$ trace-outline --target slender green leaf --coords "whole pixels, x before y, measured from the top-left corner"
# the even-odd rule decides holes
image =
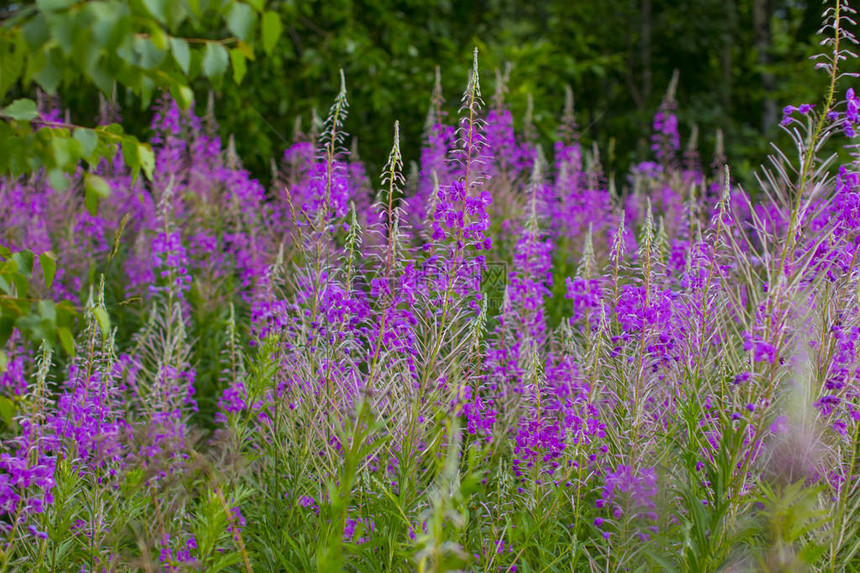
[[[110,318],[106,310],[102,308],[95,308],[93,312],[96,319],[101,329],[102,333],[105,337],[109,334],[110,330],[111,324]]]
[[[74,356],[75,354],[74,339],[70,329],[64,326],[57,329],[57,335],[60,341],[62,347],[69,355]]]
[[[15,409],[14,404],[10,398],[5,396],[0,396],[0,416],[7,427],[12,425]],[[0,372],[6,372],[7,362],[5,353],[0,349]]]

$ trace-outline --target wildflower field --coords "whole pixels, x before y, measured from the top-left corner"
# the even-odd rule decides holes
[[[122,133],[122,109],[103,98],[95,129],[74,125],[57,98],[19,99],[2,108],[0,218],[0,571],[574,572],[585,571],[860,571],[860,154],[860,85],[839,67],[854,48],[855,12],[842,0],[826,8],[818,68],[829,86],[816,102],[786,102],[780,124],[784,139],[750,185],[734,179],[721,142],[707,150],[677,120],[676,94],[684,80],[675,76],[654,116],[649,159],[620,174],[603,169],[599,147],[583,145],[570,89],[551,148],[541,145],[529,124],[517,132],[506,102],[508,77],[483,73],[477,48],[467,78],[435,78],[419,158],[401,154],[400,124],[391,117],[392,147],[381,173],[369,173],[349,133],[349,77],[339,76],[341,89],[325,117],[297,127],[293,141],[271,163],[271,185],[255,180],[214,118],[213,101],[194,103],[178,83],[155,97],[149,141],[138,141]],[[199,58],[207,76],[228,52],[208,44]],[[261,11],[264,48],[275,42],[282,24]],[[175,66],[196,62],[169,39]],[[466,86],[459,102],[444,99],[454,81]],[[25,153],[45,148],[50,160],[29,161]],[[231,23],[251,16],[231,6]]]

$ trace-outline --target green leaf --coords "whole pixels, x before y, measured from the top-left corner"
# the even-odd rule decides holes
[[[0,39],[0,101],[2,101],[6,93],[18,80],[21,76],[24,70],[24,66],[25,50],[23,37],[19,34],[15,34],[12,38],[6,39]]]
[[[262,12],[264,10],[265,6],[265,0],[248,0],[248,4],[255,10],[258,12]]]
[[[92,189],[95,194],[100,198],[108,198],[111,194],[111,188],[105,179],[92,173],[88,173],[86,177],[86,186]]]
[[[179,84],[173,84],[170,88],[171,94],[182,110],[187,110],[193,101],[194,97],[193,91],[188,86]]]
[[[74,131],[74,137],[81,145],[81,152],[84,158],[88,158],[92,156],[98,145],[99,138],[97,132],[91,129],[79,128]]]
[[[134,50],[139,55],[138,65],[146,70],[153,70],[160,66],[166,56],[166,52],[158,49],[152,39],[136,37],[133,42]]]
[[[200,0],[188,0],[189,7],[193,15],[198,18],[201,16]]]
[[[54,62],[52,58],[42,58],[39,67],[29,70],[34,80],[46,91],[51,94],[55,93],[61,79],[61,71]],[[28,63],[36,65],[38,58],[31,58]]]
[[[187,75],[189,71],[190,61],[190,52],[188,44],[185,39],[172,37],[170,41],[171,50],[175,61],[182,71]]]
[[[46,288],[50,289],[52,285],[56,272],[56,261],[54,255],[49,250],[39,255],[40,266],[43,274],[43,278]]]
[[[8,357],[4,349],[0,349],[0,373],[6,372],[8,365]]]
[[[10,398],[3,395],[0,399],[0,416],[8,428],[12,425],[14,413],[15,411],[14,404]],[[0,372],[6,371],[5,360],[5,352],[0,357]]]
[[[241,84],[242,81],[247,71],[247,66],[244,54],[237,49],[230,50],[230,57],[233,68],[233,77],[236,84]]]
[[[167,0],[143,0],[143,3],[152,16],[156,18],[160,23],[164,24],[166,21],[166,16]]]
[[[25,250],[14,253],[12,256],[12,260],[16,262],[18,270],[27,277],[31,275],[35,258],[33,253],[29,250]]]
[[[227,69],[229,61],[229,57],[226,49],[219,44],[212,42],[208,42],[206,47],[202,64],[204,74],[209,78],[217,78],[223,75]]]
[[[96,319],[101,329],[103,336],[108,336],[110,330],[111,324],[110,318],[107,312],[104,308],[95,308],[93,311]]]
[[[155,156],[149,145],[141,143],[142,144],[138,144],[138,154],[142,168],[147,179],[151,181],[152,179],[153,173],[155,166]]]
[[[67,8],[75,4],[76,0],[37,0],[36,4],[40,11],[48,12],[55,11]]]
[[[278,13],[272,11],[268,11],[263,15],[262,26],[262,38],[263,48],[266,53],[270,54],[274,48],[282,32],[282,25],[280,17]]]
[[[236,49],[245,56],[246,59],[254,61],[254,49],[252,45],[245,42],[239,41],[236,46],[235,50]]]
[[[168,37],[164,31],[160,26],[153,22],[149,27],[151,32],[151,38],[154,45],[158,50],[163,51],[168,49]]]
[[[57,330],[57,334],[60,341],[61,345],[66,352],[71,356],[75,355],[74,339],[70,329],[67,327],[59,327]]]
[[[87,189],[85,195],[85,207],[91,216],[97,215],[98,211],[99,200],[97,195],[89,189]]]
[[[132,182],[133,184],[136,180],[140,170],[140,161],[138,149],[138,142],[136,138],[129,136],[122,139],[121,145],[123,156],[127,166],[132,170]]]
[[[4,346],[10,337],[14,330],[14,320],[9,316],[4,316],[0,315],[0,346]]]
[[[38,114],[36,104],[35,102],[29,99],[18,99],[2,109],[2,113],[7,117],[14,120],[25,121],[29,121],[36,118]]]
[[[52,147],[54,161],[56,166],[64,169],[77,159],[74,155],[71,143],[75,140],[63,136],[59,134],[51,138],[51,149]]]
[[[39,313],[43,321],[47,320],[50,324],[54,324],[56,321],[56,307],[53,301],[45,299],[39,301],[37,305]]]
[[[85,205],[90,214],[95,216],[97,212],[100,199],[106,198],[110,196],[111,192],[110,186],[105,179],[92,173],[87,173],[85,180]]]
[[[48,170],[48,181],[52,188],[57,191],[64,191],[70,186],[63,170],[58,168]]]
[[[230,32],[243,41],[249,41],[252,37],[257,16],[251,7],[245,3],[234,3],[227,15],[227,26]]]

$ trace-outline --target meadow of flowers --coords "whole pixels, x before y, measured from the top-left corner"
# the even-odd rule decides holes
[[[782,124],[791,145],[777,149],[752,190],[736,184],[720,148],[700,155],[696,133],[678,129],[674,81],[653,120],[652,157],[625,174],[605,173],[598,149],[581,145],[570,93],[552,150],[541,149],[529,125],[515,134],[501,75],[484,103],[477,55],[456,115],[436,82],[420,158],[402,158],[396,121],[390,155],[381,174],[368,173],[349,139],[346,81],[324,121],[313,121],[272,164],[273,184],[266,189],[245,171],[230,142],[221,141],[211,109],[185,111],[164,95],[153,114],[154,177],[133,177],[121,154],[88,173],[80,169],[61,192],[42,174],[0,182],[0,265],[28,278],[28,296],[44,317],[63,311],[74,319],[56,332],[62,344],[35,345],[22,335],[55,323],[18,324],[3,347],[0,474],[0,571],[38,571],[754,571],[860,571],[860,307],[860,156],[856,152],[860,98],[837,67],[853,40],[850,7],[826,12],[825,53],[817,63],[832,80],[821,102],[785,107]],[[45,99],[39,117],[46,126],[68,122],[59,106]],[[20,295],[25,285],[0,278],[6,302]],[[117,121],[121,110],[103,103],[101,121]]]

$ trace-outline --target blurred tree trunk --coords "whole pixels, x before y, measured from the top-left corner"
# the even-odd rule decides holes
[[[736,24],[738,20],[736,17],[736,5],[734,0],[725,0],[725,13],[728,19],[725,26],[722,41],[722,46],[720,55],[722,76],[721,80],[722,104],[724,113],[728,114],[730,110],[732,95],[732,79],[733,71],[732,67],[734,46],[736,34]]]
[[[775,79],[773,74],[768,68],[771,62],[770,56],[771,34],[770,18],[772,9],[770,0],[753,0],[753,14],[754,44],[757,54],[757,62],[761,72],[761,79],[764,98],[762,121],[762,131],[767,131],[777,122],[777,105],[772,95],[775,85]]]
[[[822,24],[822,13],[826,6],[815,0],[808,0],[801,23],[797,30],[796,41],[800,43],[810,40],[815,35]]]
[[[643,0],[641,8],[642,29],[641,33],[642,83],[642,99],[647,106],[652,89],[652,0]]]

